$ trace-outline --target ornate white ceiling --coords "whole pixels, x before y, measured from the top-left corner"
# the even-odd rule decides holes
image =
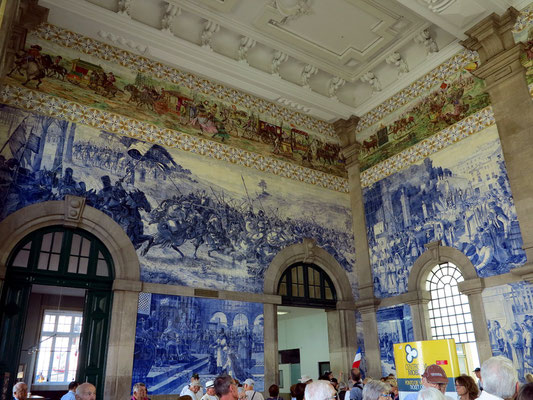
[[[532,0],[40,0],[40,4],[50,9],[49,22],[94,38],[153,58],[269,100],[274,101],[327,121],[363,114],[461,50],[458,40],[465,39],[464,31],[492,12],[501,13],[511,6],[521,9]]]

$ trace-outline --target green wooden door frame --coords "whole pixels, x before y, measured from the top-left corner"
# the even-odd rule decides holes
[[[86,290],[83,325],[80,341],[80,356],[78,362],[77,381],[94,383],[97,390],[97,400],[103,400],[106,361],[112,301],[112,286],[114,278],[114,270],[112,260],[107,250],[97,238],[88,232],[77,229],[54,226],[33,231],[16,245],[8,259],[6,278],[0,295],[0,380],[9,399],[12,387],[15,381],[22,344],[23,336],[32,284],[82,288]],[[44,237],[54,240],[55,235],[60,233],[61,250],[58,254],[59,260],[55,271],[43,267],[40,257]],[[80,237],[90,241],[90,249],[87,255],[87,269],[85,273],[73,273],[70,264],[73,239],[84,241]],[[26,267],[17,266],[16,258],[19,252],[28,252]],[[103,260],[107,263],[108,271],[104,275],[101,268],[97,269],[97,264]],[[82,247],[80,242],[79,251]]]

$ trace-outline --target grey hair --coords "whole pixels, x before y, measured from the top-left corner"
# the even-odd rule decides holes
[[[20,382],[16,383],[13,387],[13,395],[17,390],[18,392],[18,388],[24,385],[27,389],[27,384],[24,382]]]
[[[323,380],[318,380],[310,383],[305,386],[305,391],[304,396],[305,400],[324,400],[331,399],[336,394],[335,390],[329,381]]]
[[[390,385],[384,382],[379,381],[375,380],[371,380],[364,386],[362,394],[364,400],[377,400],[380,395],[384,392],[389,392],[391,389]]]
[[[443,393],[439,390],[435,388],[430,387],[428,388],[423,388],[423,389],[419,391],[418,395],[417,400],[445,400],[446,398]]]
[[[146,385],[145,384],[141,382],[138,382],[134,384],[133,389],[133,393],[137,392],[139,388],[144,387],[146,388]]]
[[[518,380],[518,374],[512,363],[507,357],[500,356],[490,358],[483,363],[481,367],[481,377],[484,390],[488,393],[503,398],[512,398],[515,393]]]

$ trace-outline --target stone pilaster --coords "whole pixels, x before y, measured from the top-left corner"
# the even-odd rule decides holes
[[[346,375],[350,371],[347,369],[351,366],[355,350],[355,344],[357,341],[355,314],[352,303],[348,309],[338,309],[343,306],[338,302],[336,310],[327,310],[328,338],[331,371],[335,371],[335,375],[340,371]]]
[[[525,70],[521,64],[520,59],[523,49],[523,45],[514,43],[511,30],[518,14],[517,10],[510,8],[501,17],[493,14],[480,22],[465,33],[469,38],[461,43],[467,48],[478,52],[480,56],[481,66],[473,73],[486,81],[499,134],[513,197],[521,230],[528,263],[533,263],[533,192],[533,181],[530,177],[530,172],[533,168],[533,105],[525,77]]]
[[[109,347],[108,348],[104,394],[104,399],[118,399],[131,391],[133,358],[135,343],[138,298],[143,282],[137,281],[115,280],[113,290],[113,304],[111,318]]]
[[[346,161],[346,168],[348,175],[350,202],[352,214],[352,227],[353,231],[356,257],[355,273],[357,274],[359,287],[359,299],[356,303],[357,309],[361,312],[363,323],[363,331],[365,346],[365,355],[368,371],[366,371],[369,376],[381,376],[381,368],[380,349],[377,329],[376,312],[379,300],[374,297],[372,272],[371,268],[362,190],[359,162],[358,158],[361,146],[356,140],[355,128],[360,119],[352,115],[350,119],[337,121],[334,125],[341,142],[342,153]]]
[[[467,295],[469,303],[475,335],[475,340],[480,362],[480,364],[492,356],[492,352],[491,347],[484,307],[482,296],[482,292],[485,287],[483,278],[477,278],[464,281],[458,283],[458,287],[461,293]]]
[[[269,384],[265,386],[265,392],[268,393],[268,385],[275,384],[279,385],[278,340],[278,330],[277,305],[273,304],[265,303],[263,312],[264,318],[264,381]]]
[[[365,357],[367,369],[366,376],[377,377],[382,374],[381,363],[381,359],[377,323],[376,313],[379,303],[379,299],[371,299],[367,300],[360,300],[356,302],[356,306],[361,314],[363,330],[365,353]]]
[[[428,304],[431,299],[430,293],[425,290],[418,290],[416,291],[408,292],[405,303],[410,306],[413,326],[414,340],[416,341],[427,340],[431,340],[432,337],[429,319],[426,317],[429,315],[428,308]]]

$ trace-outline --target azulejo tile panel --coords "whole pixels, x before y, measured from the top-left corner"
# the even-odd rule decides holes
[[[337,141],[337,136],[331,124],[250,95],[224,86],[186,72],[181,71],[145,57],[111,46],[95,40],[50,24],[41,24],[33,33],[45,40],[51,41],[61,46],[74,49],[89,55],[95,56],[103,60],[117,63],[121,65],[135,69],[137,72],[149,74],[157,78],[169,81],[176,84],[183,85],[192,90],[193,89],[205,94],[215,95],[219,99],[229,100],[235,105],[247,108],[261,114],[268,114],[272,117],[277,118],[281,117],[287,122],[299,127],[313,131]]]
[[[0,88],[0,101],[5,104],[50,116],[59,118],[156,144],[178,149],[266,172],[302,182],[320,186],[332,190],[348,193],[348,185],[346,179],[264,156],[179,132],[98,109],[85,106],[47,94],[8,84],[3,84]]]
[[[530,25],[533,20],[533,4],[530,4],[530,5],[523,9],[518,16],[512,31],[515,35],[523,31],[530,26]]]
[[[389,114],[426,93],[432,88],[441,83],[464,68],[468,64],[477,60],[477,55],[472,51],[464,50],[407,87],[394,95],[367,113],[362,116],[357,126],[357,133],[377,123]]]
[[[372,167],[361,173],[361,182],[363,187],[367,187],[382,179],[419,161],[442,149],[478,132],[494,124],[495,121],[491,106],[490,106],[462,120],[457,123],[442,130],[430,138],[426,139]]]

